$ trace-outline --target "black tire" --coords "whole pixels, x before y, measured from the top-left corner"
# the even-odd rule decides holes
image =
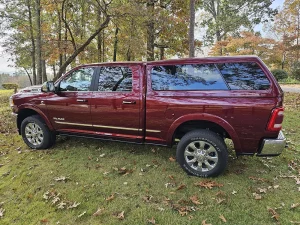
[[[177,147],[176,157],[179,164],[188,174],[200,177],[213,177],[217,176],[222,173],[225,169],[227,165],[228,157],[228,153],[226,145],[221,137],[215,133],[209,130],[195,130],[188,133],[182,137]]]
[[[48,127],[45,123],[43,119],[38,115],[34,115],[26,118],[22,121],[21,126],[21,134],[24,141],[30,148],[35,149],[47,149],[51,147],[55,142],[56,140],[56,136],[54,132],[50,131]]]

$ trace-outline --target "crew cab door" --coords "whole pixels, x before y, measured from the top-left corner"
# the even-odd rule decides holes
[[[81,133],[86,131],[92,129],[92,126],[90,110],[92,81],[97,67],[82,67],[72,71],[65,77],[60,81],[58,93],[49,96],[46,102],[49,117],[52,123],[56,130],[60,131],[69,132],[79,132]]]
[[[99,68],[100,72],[96,77],[96,85],[95,90],[92,95],[91,104],[91,113],[93,128],[102,138],[115,139],[137,142],[142,141],[141,117],[140,115],[142,106],[141,101],[140,77],[141,69],[141,65],[128,66],[112,64],[114,65],[102,66]]]

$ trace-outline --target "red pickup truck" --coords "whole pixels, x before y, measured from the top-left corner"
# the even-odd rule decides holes
[[[167,146],[177,145],[176,159],[187,173],[201,177],[216,176],[226,169],[228,154],[224,138],[232,139],[236,155],[276,156],[280,154],[285,147],[286,141],[281,129],[283,118],[283,92],[271,73],[260,59],[255,56],[237,57],[218,57],[169,60],[150,62],[125,62],[92,64],[76,67],[55,82],[51,81],[44,83],[40,93],[17,93],[11,97],[11,105],[13,112],[17,117],[17,126],[26,144],[33,149],[45,149],[51,147],[54,143],[57,135],[81,136],[128,142],[160,145]]]

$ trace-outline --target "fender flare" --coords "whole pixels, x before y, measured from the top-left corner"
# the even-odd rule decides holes
[[[54,129],[53,125],[52,125],[47,116],[43,111],[34,105],[28,104],[23,104],[18,107],[18,114],[23,110],[29,109],[35,111],[38,115],[42,117],[42,119],[43,119],[50,130],[53,131]]]
[[[197,113],[193,113],[195,114],[190,114],[182,116],[178,118],[173,122],[168,131],[167,136],[167,143],[172,143],[172,139],[175,132],[178,127],[182,124],[189,121],[193,121],[197,120],[206,121],[212,122],[222,127],[230,136],[233,142],[236,153],[241,151],[241,146],[239,138],[235,130],[234,129],[227,121],[220,117],[211,114],[203,113],[199,114]]]

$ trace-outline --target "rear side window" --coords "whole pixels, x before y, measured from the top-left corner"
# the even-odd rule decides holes
[[[229,90],[218,70],[214,64],[192,64],[188,65],[176,65],[154,66],[151,71],[152,89],[155,90],[216,90]]]
[[[120,92],[128,91],[132,91],[132,72],[130,68],[126,67],[101,67],[100,69],[100,73],[98,87],[98,91],[122,91]]]
[[[270,83],[266,76],[262,70],[258,65],[258,64],[250,62],[243,62],[239,63],[228,63],[216,64],[227,83],[232,90],[264,90],[269,89],[270,85]]]

